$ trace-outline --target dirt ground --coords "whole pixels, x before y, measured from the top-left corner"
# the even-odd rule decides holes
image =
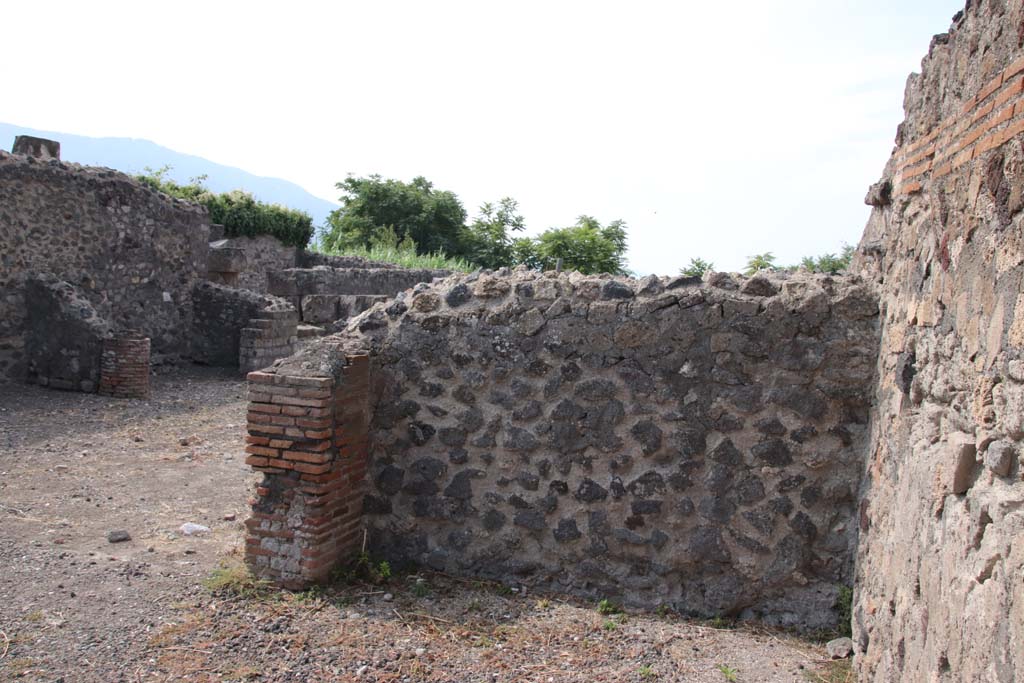
[[[756,628],[724,629],[670,615],[602,613],[592,604],[434,574],[395,576],[382,585],[354,582],[294,595],[247,582],[239,561],[248,496],[257,477],[242,462],[246,384],[234,373],[188,366],[155,376],[150,401],[126,401],[19,385],[0,385],[0,680],[60,682],[252,681],[281,682],[358,681],[532,682],[593,681],[846,681],[848,676],[825,664],[823,647],[787,635]],[[179,528],[189,522],[209,527],[209,533],[185,536]],[[109,532],[127,531],[130,541],[111,543]]]

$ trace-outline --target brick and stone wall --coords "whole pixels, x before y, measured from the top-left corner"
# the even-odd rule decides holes
[[[1024,471],[1021,460],[1024,432],[1024,199],[1024,10],[1021,0],[970,2],[946,34],[934,37],[921,71],[908,79],[905,100],[906,118],[898,131],[897,148],[867,200],[874,208],[855,262],[856,269],[881,286],[882,329],[877,407],[872,416],[865,491],[860,505],[860,536],[854,616],[857,667],[861,681],[1024,681]]]
[[[194,317],[193,359],[204,364],[227,367],[238,367],[245,372],[269,366],[277,359],[289,356],[296,350],[298,314],[292,306],[282,299],[208,282],[196,283],[192,293]]]
[[[267,367],[279,359],[289,356],[295,351],[298,340],[297,327],[299,320],[298,312],[289,304],[278,299],[279,302],[264,309],[241,330],[239,342],[239,367],[244,373]]]
[[[258,575],[271,578],[288,587],[300,588],[326,579],[338,563],[353,557],[363,539],[361,511],[367,455],[368,357],[348,355],[332,347],[326,364],[288,364],[249,374],[250,401],[247,428],[247,463],[264,474],[252,501],[252,514],[247,523],[246,560]]]
[[[155,192],[119,172],[0,152],[0,338],[0,378],[24,380],[29,373],[26,339],[29,312],[25,297],[26,280],[31,273],[49,273],[77,288],[99,316],[115,329],[138,329],[151,338],[154,357],[188,356],[192,326],[191,285],[207,273],[208,221],[205,210]]]
[[[835,623],[837,587],[851,579],[856,503],[875,355],[877,306],[872,291],[856,280],[812,276],[737,278],[717,273],[708,280],[648,278],[638,281],[517,271],[459,276],[419,286],[354,318],[347,332],[315,344],[275,369],[279,377],[290,367],[333,377],[332,364],[361,348],[371,353],[370,465],[363,511],[372,554],[397,562],[413,561],[441,570],[649,606],[664,604],[691,614],[736,614],[807,629]],[[251,416],[270,426],[288,418],[260,416],[276,406],[262,398]]]

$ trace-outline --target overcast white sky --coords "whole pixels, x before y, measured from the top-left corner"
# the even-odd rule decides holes
[[[906,75],[919,67],[933,33],[944,32],[964,0],[736,0],[728,2],[475,1],[346,2],[34,2],[4,3],[0,55],[4,68],[0,121],[90,136],[137,137],[262,175],[287,178],[328,199],[337,200],[334,183],[350,173],[409,179],[419,174],[460,195],[471,215],[480,202],[508,195],[519,199],[530,233],[572,223],[579,214],[626,221],[630,228],[629,264],[637,273],[674,273],[694,255],[711,260],[721,270],[741,270],[748,255],[772,250],[783,264],[857,242],[868,214],[862,202],[867,186],[878,178],[892,148]]]

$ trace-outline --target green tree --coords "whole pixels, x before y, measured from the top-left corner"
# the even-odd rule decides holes
[[[390,226],[400,238],[409,237],[414,241],[420,254],[443,252],[449,255],[466,256],[465,229],[466,212],[457,196],[453,192],[436,190],[430,182],[422,177],[416,177],[409,183],[372,175],[365,178],[349,177],[335,186],[342,191],[342,206],[329,215],[323,244],[326,249],[341,250],[349,246],[369,247],[377,233]]]
[[[482,268],[495,269],[521,262],[516,260],[516,242],[511,233],[523,231],[525,227],[525,221],[518,211],[518,202],[510,197],[505,197],[496,204],[488,202],[481,205],[478,215],[466,229],[463,240],[467,258]]]
[[[748,262],[746,266],[746,275],[752,275],[761,270],[772,270],[776,268],[775,261],[775,257],[770,251],[765,253],[755,255],[748,257]]]
[[[533,270],[542,270],[544,266],[544,262],[538,251],[538,244],[535,239],[526,237],[513,239],[511,250],[512,256],[511,265],[524,265]]]
[[[714,264],[703,259],[699,258],[691,258],[689,264],[684,268],[680,269],[680,273],[685,276],[694,277],[702,277],[705,273],[714,269]]]
[[[626,224],[619,219],[603,227],[595,218],[583,215],[579,217],[576,224],[569,227],[548,229],[535,240],[535,262],[543,269],[553,269],[561,258],[563,270],[577,270],[586,274],[602,273],[625,274],[625,254],[627,247]]]

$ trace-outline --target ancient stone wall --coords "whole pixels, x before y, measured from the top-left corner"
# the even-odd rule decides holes
[[[298,254],[302,251],[295,246],[286,246],[273,236],[262,235],[253,237],[235,237],[224,240],[224,247],[238,249],[244,254],[244,260],[235,283],[228,284],[260,293],[268,293],[267,277],[269,272],[295,268],[298,263]]]
[[[77,288],[92,305],[97,315],[115,329],[138,329],[151,338],[154,357],[188,356],[192,326],[191,285],[207,273],[208,222],[205,210],[167,197],[139,184],[126,175],[107,169],[86,167],[0,152],[0,378],[24,380],[28,372],[26,278],[33,273],[49,273]]]
[[[280,303],[272,305],[264,309],[241,330],[239,341],[239,369],[246,373],[269,366],[278,360],[293,355],[298,341],[297,330],[299,319],[298,313],[289,303],[278,300]]]
[[[873,413],[865,489],[862,501],[854,619],[857,667],[862,681],[1024,681],[1024,487],[1020,457],[1024,428],[1024,237],[1024,49],[1024,11],[1021,0],[970,2],[947,33],[934,38],[921,72],[908,79],[905,101],[906,118],[881,181],[867,195],[874,208],[854,266],[881,286],[882,331],[877,408]]]
[[[277,238],[267,235],[251,237],[235,237],[217,240],[222,257],[227,256],[224,250],[238,250],[241,258],[233,259],[231,272],[238,274],[230,282],[211,277],[213,281],[262,293],[269,293],[268,274],[295,268],[306,269],[322,266],[336,269],[405,270],[395,264],[376,262],[354,256],[330,256],[282,244]],[[416,283],[413,282],[397,289],[372,293],[393,296],[399,290]],[[211,262],[211,273],[223,272],[218,263]],[[214,230],[223,231],[222,226],[214,226]],[[362,294],[371,292],[350,292]],[[407,278],[400,282],[409,282]]]
[[[108,323],[99,316],[90,302],[81,291],[68,283],[46,274],[33,274],[25,280],[23,295],[28,314],[24,339],[27,363],[26,380],[40,385],[58,389],[91,392],[96,391],[99,385],[103,342],[112,332]]]
[[[357,256],[343,256],[329,255],[303,250],[298,254],[296,268],[312,268],[318,266],[323,266],[333,268],[390,269],[401,269],[401,266],[394,264],[377,261],[373,261]]]
[[[382,267],[339,267],[340,260],[352,257],[324,257],[317,254],[313,261],[325,260],[335,265],[329,266],[320,265],[309,268],[295,268],[268,273],[268,292],[292,302],[300,312],[303,321],[315,324],[329,323],[347,318],[363,311],[378,300],[392,297],[404,290],[449,274],[449,271],[398,268],[389,263]]]
[[[691,278],[628,280],[508,271],[458,276],[418,287],[353,319],[346,334],[327,338],[274,368],[276,380],[287,384],[292,373],[337,378],[336,364],[360,350],[371,353],[370,464],[364,510],[372,553],[398,563],[411,560],[441,570],[650,606],[663,604],[689,613],[742,615],[809,629],[835,623],[837,587],[851,579],[856,498],[874,362],[877,306],[872,292],[857,281],[830,277],[776,275],[745,280],[718,273],[706,283]],[[254,398],[250,434],[291,418],[264,415],[282,401]],[[281,469],[282,451],[249,450],[253,456],[271,458]]]
[[[200,363],[225,367],[237,367],[246,372],[270,365],[274,360],[291,355],[295,350],[298,315],[292,306],[282,299],[208,282],[200,282],[194,287],[192,294],[194,317],[192,358]]]

